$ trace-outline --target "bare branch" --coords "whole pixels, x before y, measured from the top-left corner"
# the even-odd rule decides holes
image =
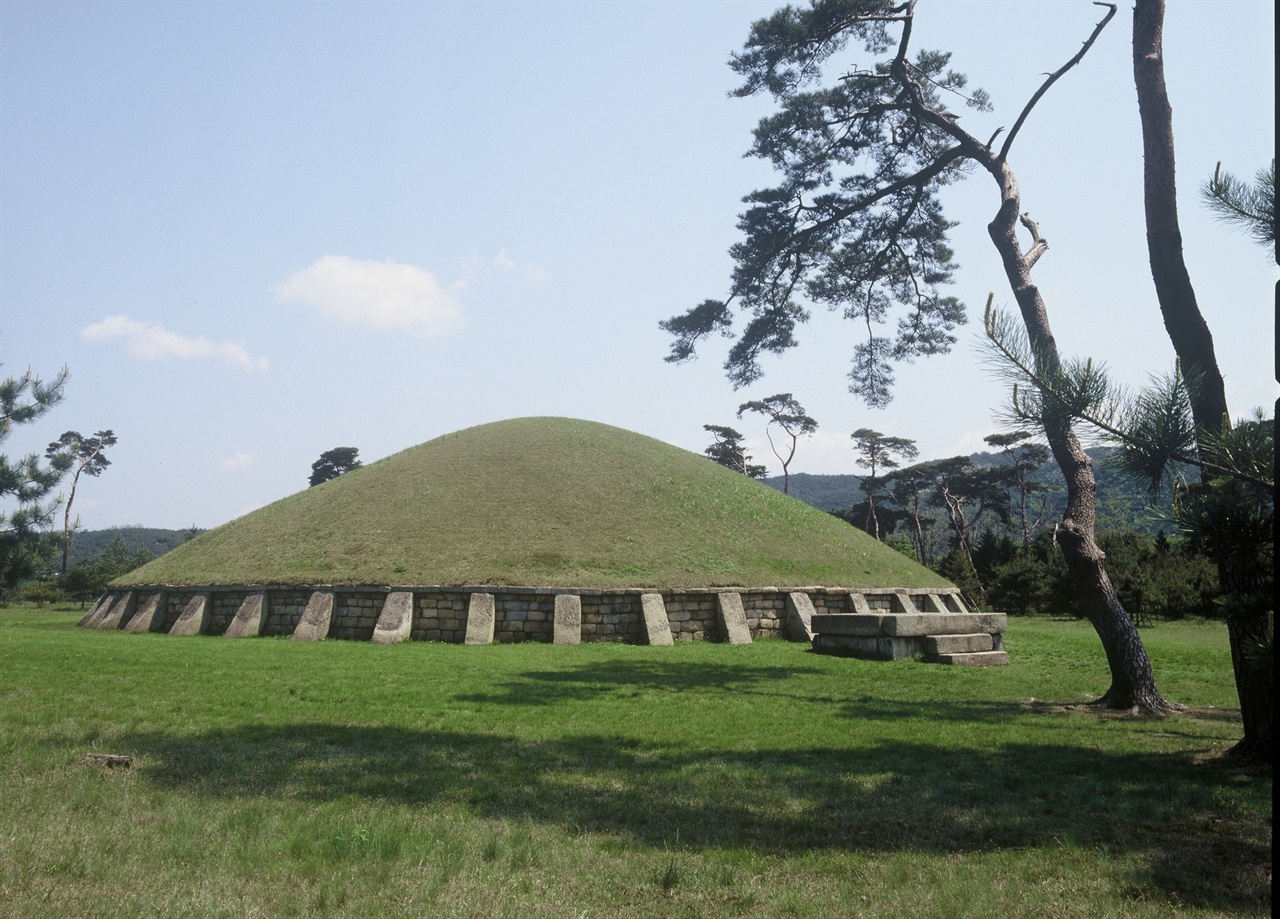
[[[1038,224],[1030,218],[1028,213],[1024,212],[1020,216],[1020,223],[1031,233],[1033,242],[1032,246],[1024,255],[1029,268],[1033,266],[1049,247],[1039,232]]]
[[[1092,33],[1075,55],[1060,68],[1049,76],[1024,107],[1004,143],[997,159],[1002,162],[1006,160],[1012,144],[1022,126],[1037,103],[1058,79],[1081,61],[1102,31],[1115,15],[1117,10],[1116,4],[1097,2],[1093,5],[1105,6],[1108,10],[1106,16],[1096,25]]]

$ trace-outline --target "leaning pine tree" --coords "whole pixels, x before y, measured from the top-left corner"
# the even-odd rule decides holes
[[[781,108],[758,124],[751,153],[770,161],[783,176],[778,186],[752,193],[739,224],[746,238],[730,250],[735,262],[730,298],[708,301],[661,324],[675,338],[668,361],[692,359],[697,343],[715,331],[733,337],[731,306],[735,303],[751,317],[729,350],[725,371],[737,387],[760,378],[762,352],[779,354],[795,346],[795,327],[809,316],[796,299],[802,295],[864,325],[868,333],[854,348],[849,389],[875,407],[891,399],[892,362],[948,351],[965,310],[956,298],[941,294],[955,270],[939,195],[942,188],[976,167],[994,181],[1001,205],[987,229],[1000,257],[1037,362],[1049,371],[1060,362],[1045,302],[1030,272],[1047,247],[1033,221],[1023,215],[1019,186],[1007,158],[1033,107],[1052,85],[1081,60],[1116,12],[1112,5],[1077,54],[1043,81],[998,147],[998,133],[984,142],[965,131],[943,101],[944,94],[960,97],[972,108],[990,110],[983,92],[965,92],[966,77],[948,69],[949,53],[911,50],[916,0],[894,5],[884,0],[817,0],[805,9],[787,7],[754,25],[745,48],[730,64],[744,78],[739,97],[769,91]],[[1111,672],[1111,685],[1100,704],[1160,713],[1172,707],[1159,693],[1142,640],[1116,595],[1094,537],[1096,486],[1092,466],[1073,430],[1069,411],[1050,412],[1044,418],[1045,437],[1067,483],[1067,505],[1057,536],[1086,613],[1102,641]],[[824,70],[853,41],[878,58],[869,66],[848,65],[830,86],[820,85]],[[891,317],[897,322],[891,337],[882,328]],[[1029,235],[1029,246],[1022,243],[1020,227]]]

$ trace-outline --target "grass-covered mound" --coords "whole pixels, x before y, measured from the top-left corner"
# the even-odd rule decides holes
[[[557,418],[523,418],[475,427],[432,440],[289,497],[208,532],[122,578],[118,584],[531,585],[573,587],[629,587],[800,586],[899,587],[947,586],[942,578],[837,519],[697,455],[646,436],[594,422]]]

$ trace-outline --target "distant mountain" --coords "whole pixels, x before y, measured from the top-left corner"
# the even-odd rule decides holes
[[[848,509],[863,496],[859,488],[862,477],[850,474],[822,475],[795,473],[790,476],[790,496],[824,511]],[[779,491],[783,491],[784,480],[782,476],[770,476],[760,480],[765,484]]]
[[[101,530],[82,530],[75,533],[68,561],[72,566],[79,560],[97,558],[118,535],[132,553],[145,548],[153,558],[164,554],[184,542],[192,535],[191,530],[175,530],[140,527],[120,527]]]
[[[1176,530],[1176,523],[1171,519],[1172,507],[1166,492],[1159,504],[1152,506],[1142,485],[1127,480],[1106,461],[1113,451],[1105,446],[1086,450],[1093,460],[1097,482],[1097,527],[1099,531],[1131,528],[1139,532],[1155,533],[1161,530],[1171,533]],[[825,475],[794,472],[790,477],[790,495],[821,510],[846,509],[865,496],[858,486],[864,477],[850,474]],[[1048,497],[1047,521],[1060,521],[1065,504],[1065,482],[1058,467],[1050,460],[1032,477],[1055,488]],[[981,452],[969,456],[974,465],[999,466],[1010,462],[1004,453]],[[770,476],[760,481],[779,491],[783,491],[783,476]],[[1183,476],[1194,480],[1196,473],[1188,467]]]

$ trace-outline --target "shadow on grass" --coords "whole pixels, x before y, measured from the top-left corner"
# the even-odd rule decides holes
[[[861,749],[814,747],[768,752],[649,745],[598,734],[532,742],[489,734],[306,723],[279,727],[241,726],[184,738],[147,732],[120,738],[138,760],[134,773],[160,789],[225,799],[261,798],[327,802],[346,797],[406,806],[452,806],[485,818],[530,820],[574,832],[608,832],[652,848],[744,848],[775,855],[812,850],[957,853],[1071,844],[1096,851],[1138,853],[1151,868],[1133,881],[1135,890],[1225,911],[1256,911],[1265,900],[1268,840],[1221,827],[1220,794],[1229,777],[1198,770],[1182,755],[1109,752],[1071,746],[1013,744],[990,749],[957,748],[922,742],[887,742]]]
[[[777,685],[794,677],[822,673],[816,668],[805,666],[741,666],[700,662],[695,668],[681,663],[655,661],[609,661],[556,670],[522,672],[519,679],[496,684],[493,693],[461,694],[454,697],[456,701],[523,706],[548,705],[571,701],[595,701],[605,694],[624,697],[644,693],[674,694],[702,691],[748,695],[795,696],[775,689]],[[823,701],[806,695],[806,701]]]

